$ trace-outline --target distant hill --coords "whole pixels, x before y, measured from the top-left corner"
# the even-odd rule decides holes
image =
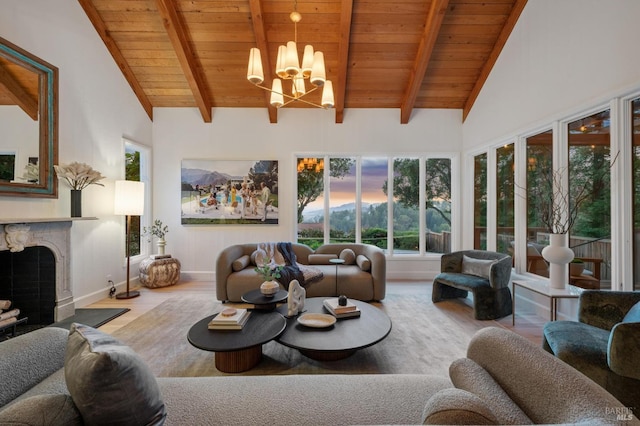
[[[225,184],[233,177],[225,173],[215,172],[199,169],[184,169],[183,167],[181,174],[181,181],[184,183],[188,183],[193,186],[197,185],[204,186],[212,186]]]
[[[303,214],[303,223],[311,223],[315,222],[324,215],[324,209],[314,209],[316,210],[304,211]],[[340,211],[348,211],[355,210],[356,203],[348,203],[342,205],[330,208],[330,213]],[[362,203],[362,209],[365,210],[371,206],[375,206],[379,204]]]

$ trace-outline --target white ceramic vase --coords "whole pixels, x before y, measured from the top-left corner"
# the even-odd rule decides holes
[[[163,255],[165,254],[166,240],[161,238],[162,239],[158,239],[157,244],[158,249],[158,253],[159,255]]]
[[[543,249],[541,254],[545,260],[549,262],[549,279],[551,288],[563,289],[568,282],[568,265],[574,257],[574,253],[568,246],[568,234],[550,234],[550,244]]]

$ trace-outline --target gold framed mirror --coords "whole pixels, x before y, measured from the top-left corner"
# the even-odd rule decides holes
[[[0,130],[0,195],[51,198],[57,198],[57,189],[58,185],[53,166],[58,160],[58,68],[0,37]]]

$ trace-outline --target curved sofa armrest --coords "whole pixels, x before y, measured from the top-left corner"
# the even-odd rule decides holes
[[[595,290],[586,290],[580,294],[579,304],[578,321],[606,330],[611,330],[617,323],[621,322],[624,317],[634,304],[640,301],[640,292],[605,291]]]
[[[232,245],[220,252],[216,261],[216,298],[221,301],[225,301],[228,300],[227,289],[227,279],[232,272],[232,262],[244,255],[244,249],[242,245]]]
[[[620,323],[614,326],[612,330],[609,338],[607,360],[610,369],[618,375],[635,379],[640,381],[640,323]]]
[[[54,327],[46,327],[5,341],[0,344],[0,369],[3,379],[0,389],[0,407],[5,405],[60,369],[64,366],[66,347],[69,331],[62,328]]]
[[[459,273],[462,269],[462,263],[463,255],[467,252],[460,251],[456,252],[445,253],[441,257],[441,272],[454,272]]]
[[[384,251],[376,246],[366,244],[362,246],[362,254],[368,258],[371,263],[371,272],[374,288],[374,300],[380,301],[386,296],[386,257]]]

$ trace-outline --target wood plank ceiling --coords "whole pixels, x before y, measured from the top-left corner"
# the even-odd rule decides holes
[[[315,50],[324,51],[328,78],[334,83],[336,122],[342,123],[347,108],[400,108],[400,121],[407,124],[414,108],[446,108],[461,109],[466,117],[526,3],[522,0],[298,0],[295,6],[303,17],[298,26],[298,48],[301,52],[304,44],[312,44]],[[212,122],[212,107],[267,107],[270,122],[277,123],[277,110],[269,105],[269,93],[254,86],[245,79],[250,47],[261,48],[266,85],[270,86],[278,46],[294,39],[294,26],[288,18],[296,0],[78,0],[149,116],[153,120],[153,108],[170,107],[198,107],[204,122]],[[309,95],[315,102],[320,102],[319,91]],[[294,107],[306,107],[298,101]]]

